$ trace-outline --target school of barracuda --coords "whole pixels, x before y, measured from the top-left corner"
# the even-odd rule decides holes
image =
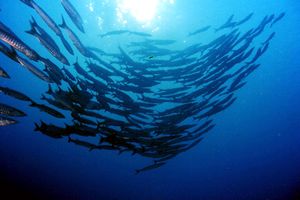
[[[241,31],[239,27],[251,20],[253,13],[240,20],[235,20],[232,14],[223,25],[214,28],[212,25],[204,26],[190,33],[185,37],[197,37],[207,31],[211,31],[217,36],[214,40],[204,43],[197,43],[180,50],[173,50],[167,47],[174,45],[177,41],[170,39],[156,39],[148,33],[125,30],[117,30],[99,34],[99,40],[108,37],[116,37],[128,35],[140,38],[139,42],[131,42],[126,46],[118,46],[119,52],[115,53],[106,52],[96,46],[86,45],[82,43],[79,37],[63,17],[60,25],[52,19],[48,13],[33,0],[20,0],[26,5],[24,9],[30,9],[38,14],[43,21],[43,25],[37,23],[33,16],[29,21],[30,29],[25,32],[35,37],[44,48],[48,51],[48,55],[41,55],[24,41],[7,25],[0,21],[0,51],[10,59],[28,70],[28,77],[33,76],[41,80],[41,84],[48,84],[48,90],[41,94],[40,99],[35,100],[18,90],[0,85],[0,95],[5,95],[18,100],[28,102],[28,106],[41,111],[59,120],[63,120],[65,125],[61,126],[43,121],[35,122],[35,130],[54,139],[66,138],[68,142],[84,147],[90,150],[111,150],[120,153],[127,152],[152,159],[154,163],[136,170],[137,173],[161,167],[169,160],[195,146],[203,140],[205,134],[212,130],[215,126],[213,117],[233,104],[237,99],[235,92],[245,86],[247,77],[259,67],[258,59],[267,51],[276,32],[272,31],[273,26],[285,16],[284,12],[278,15],[267,15],[255,26],[246,31]],[[22,122],[20,118],[30,115],[11,105],[0,102],[0,128]],[[83,20],[72,4],[67,0],[60,1],[68,17],[78,30],[81,35],[85,34]],[[4,66],[0,66],[0,79],[13,79],[13,74],[9,74],[5,71]],[[55,34],[57,38],[52,38],[45,28],[46,24]],[[69,55],[63,55],[60,46],[65,48]],[[78,58],[74,64],[70,63],[69,57]],[[73,120],[66,120],[67,114]],[[80,63],[78,57],[86,62]],[[95,142],[90,142],[93,137]]]

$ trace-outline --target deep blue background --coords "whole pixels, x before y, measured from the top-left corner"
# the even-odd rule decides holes
[[[300,28],[300,5],[299,1],[245,0],[215,0],[211,1],[193,0],[176,0],[175,4],[164,9],[161,14],[162,18],[157,24],[161,29],[153,34],[158,37],[183,38],[186,33],[207,24],[220,25],[233,13],[240,19],[252,11],[256,14],[251,23],[259,22],[263,15],[287,11],[287,16],[274,27],[276,35],[267,53],[258,61],[263,65],[248,78],[248,84],[237,93],[238,99],[230,108],[215,117],[217,125],[198,146],[172,160],[159,169],[135,176],[132,170],[149,163],[139,156],[119,155],[113,152],[99,151],[90,152],[67,142],[67,139],[55,140],[33,131],[33,122],[41,119],[50,121],[54,119],[30,108],[26,104],[1,95],[1,102],[9,102],[28,113],[29,117],[20,119],[21,123],[0,129],[0,177],[2,186],[0,190],[6,190],[5,194],[15,195],[10,191],[16,191],[25,195],[41,198],[70,199],[138,199],[142,200],[179,199],[279,199],[299,199],[300,183],[300,57]],[[104,7],[101,0],[94,0],[95,10],[92,14],[85,5],[93,1],[72,1],[86,21],[87,37],[82,38],[87,45],[96,39],[100,47],[106,45],[95,36],[101,33],[101,29],[95,26],[97,16],[101,15],[104,21],[102,31],[104,32],[118,28],[114,17],[114,5]],[[29,27],[30,14],[35,16],[41,25],[43,23],[33,11],[18,1],[8,1],[0,0],[0,19],[7,24],[28,43],[36,46],[41,52],[45,52],[35,39],[24,33]],[[1,86],[5,85],[24,92],[38,101],[41,92],[48,88],[25,70],[0,54],[1,65],[12,76],[11,80],[0,79]],[[37,1],[56,21],[60,22],[60,13],[64,12],[60,5],[60,1]],[[142,31],[151,31],[152,27],[143,29],[133,20],[125,27]]]

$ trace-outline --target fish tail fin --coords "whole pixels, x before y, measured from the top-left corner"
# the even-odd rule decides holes
[[[32,99],[31,102],[30,106],[32,107],[35,107],[37,105]]]
[[[95,147],[91,147],[90,146],[89,151],[91,151],[95,149]]]
[[[36,122],[34,123],[35,127],[34,131],[39,131],[40,129],[40,127]]]
[[[139,100],[144,100],[145,99],[145,95],[144,94],[140,94],[142,95],[139,97]]]
[[[5,76],[6,78],[10,79],[11,78],[9,74],[6,73]]]
[[[97,121],[97,125],[96,130],[100,130],[101,126],[101,122]]]
[[[41,127],[44,127],[48,125],[43,121],[41,119]]]
[[[46,100],[46,96],[43,94],[42,93],[41,100]]]
[[[35,27],[36,25],[37,27],[37,23],[34,17],[32,15],[31,18],[30,24]]]
[[[105,138],[104,137],[100,137],[99,144],[103,143],[105,140]]]
[[[36,35],[37,33],[37,32],[34,26],[33,25],[32,23],[31,25],[31,29],[27,31],[24,31],[27,33],[31,35]]]
[[[53,94],[53,91],[51,85],[49,83],[48,87],[48,91],[45,93],[49,94]]]
[[[72,140],[72,139],[69,135],[68,137],[68,142],[69,144]]]
[[[21,2],[22,2],[28,6],[32,8],[33,8],[32,4],[32,0],[21,0]]]
[[[135,150],[133,150],[131,156],[132,154],[132,156],[136,154],[138,152]]]
[[[63,16],[62,17],[62,24],[59,25],[59,27],[63,28],[67,28],[67,26]]]

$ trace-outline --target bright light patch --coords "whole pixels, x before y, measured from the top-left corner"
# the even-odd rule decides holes
[[[90,11],[90,12],[94,12],[94,2],[89,2],[86,6]]]
[[[101,31],[103,28],[103,19],[99,16],[98,15],[97,20],[98,26]]]
[[[153,20],[156,15],[157,9],[159,2],[159,0],[117,0],[117,14],[120,18],[120,15],[129,14],[131,15],[137,20],[144,23],[151,22],[149,21]]]

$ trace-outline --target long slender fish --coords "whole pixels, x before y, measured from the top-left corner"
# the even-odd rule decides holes
[[[43,36],[39,34],[33,25],[31,25],[31,29],[28,31],[25,32],[31,35],[32,35],[38,39],[38,40],[48,51],[50,53],[58,60],[64,64],[66,65],[70,65],[68,61],[64,55],[59,51],[61,50],[57,50],[55,46],[54,46],[47,40]]]
[[[30,23],[39,33],[42,37],[50,43],[53,47],[54,48],[58,51],[60,51],[59,47],[58,46],[52,37],[40,26],[38,24],[34,18],[35,17],[32,17]]]
[[[206,26],[195,31],[188,34],[188,36],[192,36],[206,31],[209,29],[210,29],[211,26],[209,25],[207,26]]]
[[[15,56],[16,56],[16,52],[13,48],[9,48],[2,43],[0,41],[0,51],[6,56],[16,62],[18,62]]]
[[[237,26],[243,24],[249,20],[250,20],[253,15],[253,13],[251,13],[243,19],[238,22],[237,21],[235,25]]]
[[[282,19],[285,15],[285,12],[283,12],[275,19],[274,20],[271,24],[270,27],[271,27],[276,23]]]
[[[0,66],[0,77],[7,78],[9,79],[10,77],[6,71]]]
[[[41,111],[47,113],[57,118],[65,118],[65,116],[63,114],[56,110],[52,108],[45,105],[36,103],[32,101],[32,104],[30,106],[38,108]]]
[[[18,91],[11,89],[7,87],[4,87],[0,86],[0,93],[2,93],[12,97],[19,100],[26,101],[32,101],[28,96]]]
[[[82,33],[85,33],[83,25],[83,21],[80,15],[72,4],[67,0],[61,0],[61,4],[62,4],[65,10],[71,19],[72,21],[76,26]]]
[[[60,25],[59,26],[67,31],[68,34],[70,39],[71,39],[74,45],[83,56],[90,57],[89,52],[84,46],[80,40],[76,35],[67,25],[63,17],[62,18],[62,24]]]
[[[74,53],[72,49],[68,43],[65,39],[60,29],[56,23],[54,21],[39,5],[34,2],[34,0],[19,0],[21,1],[25,4],[34,9],[40,16],[48,26],[50,28],[54,31],[57,36],[59,36],[63,44],[69,53],[73,55]]]
[[[165,164],[165,162],[160,162],[162,163],[156,163],[145,167],[140,169],[136,169],[136,174],[138,174],[138,173],[154,169],[158,168]]]
[[[74,55],[74,52],[72,48],[65,38],[62,36],[60,38],[64,46],[71,55]]]
[[[52,18],[37,4],[36,4],[34,0],[19,0],[21,1],[25,4],[34,9],[40,16],[49,27],[50,28],[57,34],[55,35],[61,36],[62,34],[61,30],[59,28]]]
[[[46,82],[51,83],[52,81],[49,77],[36,67],[28,61],[19,56],[16,56],[17,59],[20,64],[27,69],[37,77],[42,80]]]
[[[0,114],[3,115],[11,116],[16,117],[21,117],[26,116],[26,112],[25,114],[24,112],[13,107],[6,104],[0,103]]]
[[[132,31],[128,31],[129,34],[140,36],[145,37],[152,37],[152,35],[148,33],[140,32]]]
[[[18,123],[16,120],[6,117],[0,116],[0,126],[5,126],[12,125]]]
[[[272,32],[269,36],[262,44],[266,44],[270,42],[274,37],[276,33],[274,32]]]
[[[223,25],[222,25],[218,28],[215,29],[216,32],[221,30],[224,29],[233,27],[236,23],[237,22],[232,22],[232,21],[234,17],[234,15],[232,14]]]
[[[25,55],[29,58],[35,61],[37,61],[39,58],[39,54],[38,56],[37,52],[32,49],[22,41],[13,33],[10,31],[9,31],[1,26],[0,27],[0,39],[6,43],[11,46],[15,49],[19,51]]]
[[[102,38],[108,36],[114,35],[118,35],[128,33],[130,32],[127,30],[115,30],[117,31],[112,31],[102,34],[97,35],[100,36]]]

